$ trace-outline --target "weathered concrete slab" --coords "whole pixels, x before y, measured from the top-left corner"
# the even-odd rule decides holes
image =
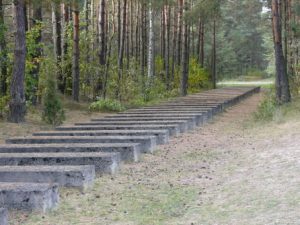
[[[123,117],[125,118],[120,117],[116,118],[112,117],[113,118],[109,118],[103,117],[105,118],[94,119],[90,120],[93,122],[77,123],[74,124],[76,125],[100,125],[105,123],[116,122],[133,122],[142,123],[147,122],[145,123],[150,123],[155,122],[153,123],[158,123],[163,122],[161,123],[168,122],[176,122],[177,120],[182,121],[186,121],[188,124],[189,129],[193,129],[197,126],[197,122],[195,117],[172,117],[174,118],[158,117],[153,118],[149,117]]]
[[[148,111],[146,112],[136,112],[122,113],[114,115],[114,117],[119,117],[130,116],[135,117],[139,116],[140,117],[146,117],[144,116],[151,117],[155,117],[157,116],[171,118],[174,116],[195,116],[197,120],[197,124],[202,124],[212,119],[212,112],[172,112],[154,111]]]
[[[121,157],[119,153],[0,153],[0,166],[6,166],[13,165],[17,166],[36,165],[94,165],[96,172],[114,174],[119,170],[120,165]]]
[[[103,130],[101,126],[100,127],[96,125],[94,126],[90,125],[92,126],[67,126],[57,127],[56,130],[58,131],[49,131],[41,132],[33,134],[35,136],[114,136],[123,136],[121,135],[128,136],[156,136],[157,140],[157,144],[165,144],[169,142],[170,133],[169,130]]]
[[[7,209],[3,208],[0,208],[0,225],[8,225],[8,213]]]
[[[212,107],[194,108],[190,108],[182,107],[184,108],[178,107],[172,107],[174,108],[166,107],[168,108],[162,107],[149,107],[147,108],[143,108],[131,110],[126,111],[128,114],[128,112],[132,113],[137,112],[146,112],[150,111],[150,112],[154,111],[167,112],[192,112],[190,113],[197,112],[203,113],[208,112],[212,112],[213,116],[214,115],[220,112],[221,108],[216,107]]]
[[[166,125],[142,125],[136,124],[138,125],[110,125],[86,126],[68,126],[60,127],[56,128],[56,130],[63,131],[67,131],[86,130],[98,130],[102,131],[111,130],[167,130],[169,131],[171,136],[175,136],[179,135],[180,131],[180,127],[178,124]]]
[[[139,143],[89,143],[83,144],[73,143],[71,144],[65,143],[63,144],[21,144],[23,145],[18,144],[0,145],[0,153],[42,153],[53,152],[51,153],[60,152],[70,152],[74,153],[79,152],[81,153],[86,152],[108,152],[112,153],[117,152],[121,154],[121,160],[138,162],[141,158],[142,148],[143,144]],[[153,143],[152,144],[150,139],[148,144],[149,148],[144,148],[143,151],[152,151],[152,149],[149,149]]]
[[[171,136],[172,135],[178,135],[179,132],[183,133],[189,130],[189,126],[188,121],[180,120],[176,120],[178,121],[165,121],[167,122],[161,121],[156,121],[152,122],[142,121],[121,122],[116,121],[112,122],[99,122],[97,121],[89,122],[75,123],[76,126],[96,126],[100,127],[107,126],[105,127],[117,126],[115,127],[123,126],[127,126],[132,127],[130,126],[138,127],[137,131],[138,130],[140,130],[140,127],[146,128],[149,128],[158,129],[156,128],[169,130]],[[174,129],[175,127],[179,128],[179,130],[172,133],[172,128]]]
[[[188,120],[163,120],[157,121],[159,120],[143,121],[139,121],[135,120],[127,121],[114,120],[112,121],[106,121],[90,122],[80,123],[76,123],[75,126],[84,127],[89,127],[94,126],[96,127],[100,125],[100,126],[107,125],[178,125],[180,126],[180,130],[182,133],[188,131],[188,130],[193,128],[192,126],[191,128]]]
[[[8,144],[63,144],[84,144],[117,143],[137,143],[141,144],[141,150],[144,152],[153,152],[156,146],[157,136],[147,136],[65,136],[61,137],[53,136],[28,137],[11,138],[6,140],[7,145]]]
[[[23,183],[0,183],[0,205],[6,208],[10,209],[31,210],[43,211],[44,212],[57,206],[59,199],[58,188],[58,184],[53,184]]]
[[[156,122],[163,121],[170,121],[183,120],[188,122],[189,124],[190,129],[192,129],[197,126],[200,125],[197,120],[196,117],[190,116],[178,116],[176,117],[169,118],[165,117],[154,117],[156,118],[150,117],[119,117],[115,118],[113,117],[109,118],[105,117],[101,118],[97,118],[90,120],[93,122],[112,122],[116,121],[123,122],[138,121],[136,122],[153,121],[158,121]]]
[[[0,174],[1,182],[8,182],[39,183],[56,183],[60,186],[69,187],[83,188],[90,187],[94,183],[95,175],[95,167],[91,165],[87,165],[85,166],[0,166]]]
[[[212,109],[214,113],[217,113],[222,112],[223,108],[223,104],[202,104],[202,102],[200,106],[200,104],[186,103],[187,104],[178,103],[165,103],[167,104],[163,104],[155,106],[151,106],[140,108],[138,109],[166,109],[179,110],[183,110],[187,111],[191,110],[195,110],[199,111],[200,110],[205,111],[208,109]]]
[[[168,120],[173,118],[184,117],[191,117],[195,119],[198,126],[199,126],[211,119],[211,114],[205,113],[168,113],[145,113],[141,112],[143,113],[131,113],[125,114],[127,113],[117,114],[110,116],[104,117],[107,118],[115,119],[122,118],[134,118],[132,117],[139,118],[137,117],[143,118],[147,117],[153,119],[158,117],[163,118],[167,118]]]

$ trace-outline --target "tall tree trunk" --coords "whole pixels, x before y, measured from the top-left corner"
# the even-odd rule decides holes
[[[80,78],[79,63],[80,52],[79,47],[79,10],[76,5],[74,8],[73,13],[73,58],[73,66],[72,70],[73,80],[72,94],[74,102],[75,101],[79,101]]]
[[[90,25],[90,21],[89,14],[90,16],[89,10],[93,10],[94,9],[90,8],[90,0],[85,0],[85,4],[84,8],[85,12],[85,35],[86,45],[85,43],[86,51],[86,63],[89,63],[91,61],[90,52],[90,40],[91,42],[90,35],[90,30],[89,32]]]
[[[68,28],[70,19],[69,6],[65,4],[61,4],[61,15],[62,13],[61,20],[62,24],[61,47],[61,60],[62,64],[61,73],[61,78],[58,82],[58,88],[61,93],[65,93],[67,86],[67,78],[71,77],[72,76],[71,71],[71,64],[70,66],[67,62],[68,44]]]
[[[141,69],[141,73],[143,77],[145,75],[146,57],[146,47],[147,37],[146,33],[147,29],[146,22],[146,7],[144,3],[142,3],[141,12],[141,41],[140,45],[141,50],[140,54],[141,62],[140,61]]]
[[[54,54],[56,61],[57,66],[56,71],[57,75],[57,79],[59,82],[63,80],[63,76],[61,67],[62,51],[61,44],[62,40],[61,29],[60,12],[60,8],[58,3],[52,2],[52,18],[53,36]],[[64,92],[65,91],[60,89],[60,90],[63,94]]]
[[[173,23],[173,39],[172,43],[173,41],[172,48],[172,67],[171,76],[172,86],[174,81],[175,75],[175,71],[176,59],[177,39],[177,26],[178,22],[177,20],[178,18],[176,12],[177,14],[177,11],[175,7],[174,6]]]
[[[152,5],[153,4],[149,3],[149,39],[148,56],[148,78],[152,78],[154,75],[154,38],[153,21],[153,12]]]
[[[38,46],[35,52],[32,56],[32,57],[34,60],[33,65],[34,63],[34,67],[31,73],[31,75],[35,82],[34,81],[33,89],[32,91],[33,95],[31,100],[33,105],[37,105],[38,101],[38,95],[37,97],[38,87],[39,78],[40,66],[40,60],[39,60],[42,55],[42,47],[39,45],[41,45],[42,37],[41,25],[42,21],[42,3],[38,3],[34,6],[33,7],[33,27],[34,27],[38,26],[39,32],[34,41],[35,41],[35,45]]]
[[[121,92],[121,82],[123,74],[123,63],[125,43],[126,33],[126,27],[127,9],[126,11],[127,5],[127,0],[124,0],[123,11],[123,20],[121,40],[119,53],[118,58],[118,86],[117,95],[120,100],[121,98],[120,94]]]
[[[183,0],[178,0],[178,9],[179,7],[178,16],[178,35],[177,42],[178,40],[177,49],[177,65],[180,65],[181,61],[181,54],[182,42],[181,44],[182,38],[182,27],[183,21],[182,23],[183,19]]]
[[[26,108],[24,88],[25,65],[26,51],[26,44],[25,25],[24,2],[24,0],[13,0],[14,8],[14,15],[15,19],[14,19],[16,31],[15,38],[14,61],[13,71],[11,83],[10,97],[9,110],[9,114],[8,121],[16,123],[22,122],[25,120]]]
[[[200,64],[203,69],[204,65],[204,41],[205,43],[204,37],[205,33],[204,32],[204,23],[201,23],[201,37],[200,52]]]
[[[165,8],[165,14],[166,36],[166,43],[165,52],[166,50],[165,57],[165,62],[166,80],[166,84],[167,90],[169,90],[171,85],[170,84],[170,33],[171,29],[170,22],[170,5],[166,5]]]
[[[118,53],[120,52],[121,40],[121,31],[122,33],[121,25],[122,27],[121,22],[122,22],[121,19],[121,0],[118,0],[118,7],[117,5],[118,9],[117,11],[118,25],[118,36],[117,40],[118,44]]]
[[[0,96],[2,96],[6,95],[7,89],[7,78],[8,74],[7,67],[7,59],[8,61],[7,54],[7,50],[5,36],[5,32],[4,13],[4,8],[2,0],[0,0]]]
[[[280,9],[278,0],[272,0],[272,20],[273,36],[275,52],[276,68],[276,96],[277,100],[280,104],[289,102],[291,99],[289,85],[288,77],[286,71],[286,65],[285,67],[286,62],[284,57],[282,43],[282,30],[281,26]]]
[[[212,69],[211,67],[212,79],[213,89],[216,89],[216,20],[214,17],[213,24],[213,35],[212,52]]]
[[[183,36],[182,51],[182,55],[181,70],[182,68],[181,75],[181,96],[186,96],[188,92],[188,87],[189,69],[189,49],[190,51],[189,42],[190,32],[190,28],[187,22],[188,21],[185,21],[183,27]],[[185,3],[186,6],[185,7],[187,11],[187,3]]]
[[[164,62],[164,69],[165,67],[165,58],[166,60],[165,51],[166,53],[165,49],[166,39],[165,41],[166,35],[166,23],[165,23],[166,21],[165,16],[166,16],[165,11],[165,7],[164,5],[161,13],[161,56]]]
[[[106,0],[101,0],[100,10],[99,21],[100,39],[100,44],[99,61],[101,66],[105,65],[106,61],[105,57],[106,53],[106,25],[105,21],[106,15]]]

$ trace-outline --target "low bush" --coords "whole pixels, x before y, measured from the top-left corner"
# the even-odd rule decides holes
[[[116,100],[106,99],[101,99],[97,101],[92,103],[89,107],[89,110],[93,112],[120,112],[125,110],[125,108],[120,102]]]
[[[202,89],[207,89],[212,87],[212,85],[209,73],[206,69],[202,68],[197,61],[197,59],[192,59],[189,66],[189,78],[188,82],[189,92],[192,93],[198,92]]]
[[[42,118],[45,122],[54,126],[61,125],[65,119],[65,113],[58,95],[57,94],[56,84],[54,79],[50,77],[49,77],[46,83],[46,86],[44,94],[43,103],[43,111]]]
[[[8,107],[9,97],[7,96],[3,96],[1,97],[0,98],[0,118],[4,118],[7,112],[8,112],[8,109],[7,105]]]
[[[256,120],[263,121],[269,121],[273,120],[275,115],[279,113],[278,112],[279,108],[280,108],[276,102],[274,91],[269,91],[266,95],[265,99],[261,102],[257,110],[254,115]]]

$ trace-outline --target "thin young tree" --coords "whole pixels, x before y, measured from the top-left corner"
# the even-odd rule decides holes
[[[72,92],[72,96],[74,101],[79,101],[80,85],[80,78],[79,61],[80,57],[79,40],[79,33],[80,35],[79,28],[79,16],[80,12],[79,11],[78,5],[79,4],[75,3],[73,5],[73,56],[72,75],[73,79]]]
[[[149,33],[148,38],[149,36],[148,56],[148,78],[153,78],[154,74],[154,40],[154,36],[153,19],[153,13],[152,4],[153,3],[149,2]]]
[[[186,19],[186,17],[183,23],[183,37],[182,48],[181,67],[181,96],[186,96],[188,91],[188,87],[189,69],[189,53],[190,47],[189,45],[190,41],[189,42],[190,34],[190,27]],[[184,12],[186,12],[188,8],[188,6],[187,2],[182,3],[186,6],[183,7],[185,8]]]

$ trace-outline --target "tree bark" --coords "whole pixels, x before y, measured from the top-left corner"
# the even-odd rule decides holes
[[[90,13],[89,12],[90,9],[93,10],[90,6],[90,0],[85,0],[85,4],[84,8],[85,14],[85,35],[86,45],[85,43],[86,51],[86,63],[89,63],[91,61],[90,52],[90,43],[91,39],[90,36],[90,32],[89,27],[90,29],[90,23],[91,21],[89,17]]]
[[[181,96],[186,96],[188,92],[188,88],[189,70],[189,52],[190,48],[189,43],[190,32],[190,28],[187,22],[188,21],[185,21],[183,27],[183,35],[182,52],[181,73]],[[187,10],[187,3],[185,3],[185,10]]]
[[[165,58],[165,62],[166,80],[166,84],[167,90],[169,90],[171,85],[170,84],[170,33],[171,29],[170,24],[170,5],[166,5],[165,8],[165,17],[166,33],[166,37]]]
[[[26,53],[26,44],[25,25],[24,2],[24,0],[13,0],[14,10],[14,21],[16,30],[15,37],[14,61],[13,72],[12,76],[10,93],[9,114],[8,121],[15,123],[19,123],[25,121],[26,107],[24,88],[25,65]]]
[[[80,79],[79,62],[80,53],[79,46],[79,11],[77,7],[78,6],[75,6],[73,12],[73,57],[73,66],[72,70],[73,80],[73,85],[72,92],[73,100],[78,102],[79,100]]]
[[[126,33],[126,27],[127,9],[126,11],[127,5],[127,0],[124,0],[123,11],[123,23],[122,27],[121,40],[119,52],[118,59],[118,86],[117,95],[120,100],[121,98],[120,94],[121,86],[121,82],[123,74],[123,63],[125,43]]]
[[[286,61],[284,57],[283,49],[282,44],[282,32],[281,23],[279,3],[278,0],[272,0],[272,20],[273,36],[275,52],[276,70],[276,97],[279,104],[288,103],[291,99],[288,77],[286,71]]]
[[[67,78],[72,76],[71,71],[71,65],[67,64],[67,60],[68,46],[69,48],[68,41],[68,28],[70,19],[69,6],[65,4],[62,4],[61,6],[62,18],[61,16],[62,28],[61,48],[62,53],[61,54],[61,59],[63,67],[61,69],[62,73],[61,80],[58,80],[58,88],[62,94],[66,92],[67,81]]]
[[[64,90],[62,90],[60,82],[63,80],[62,67],[61,69],[62,52],[62,48],[61,44],[62,40],[61,29],[60,13],[60,8],[58,3],[52,2],[52,18],[53,36],[54,54],[56,61],[57,67],[56,69],[57,79],[59,82],[59,89],[63,94],[64,92]]]
[[[101,0],[100,10],[99,21],[100,39],[100,45],[99,60],[101,66],[105,65],[106,61],[106,28],[105,24],[106,12],[106,0]]]
[[[183,15],[183,0],[178,0],[178,9],[179,7],[178,16],[178,35],[177,42],[178,40],[177,49],[177,65],[180,65],[181,61],[181,53],[182,43],[181,45],[182,37],[182,31],[183,17],[182,19]]]
[[[213,35],[212,52],[212,70],[211,68],[212,79],[213,89],[216,89],[216,20],[214,17],[213,24]]]
[[[171,76],[172,86],[174,81],[175,76],[175,72],[176,58],[177,41],[177,28],[178,20],[177,22],[178,18],[176,12],[177,12],[176,8],[174,8],[173,23],[173,39],[172,43],[173,41],[172,48],[172,61]]]
[[[152,78],[154,75],[154,38],[153,21],[153,12],[152,5],[153,4],[149,3],[149,38],[148,55],[148,78]]]
[[[205,40],[204,35],[205,35],[204,30],[204,23],[201,23],[201,43],[200,47],[201,45],[200,50],[200,63],[202,68],[204,68],[204,56],[205,58],[204,53],[205,55],[204,50],[204,44]]]

